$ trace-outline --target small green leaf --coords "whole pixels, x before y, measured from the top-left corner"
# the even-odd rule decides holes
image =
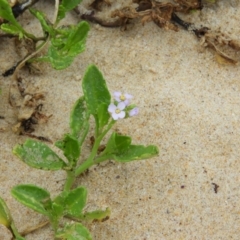
[[[100,124],[98,124],[100,129],[104,127],[108,122],[110,117],[110,114],[108,112],[108,105],[104,103],[99,106],[97,115],[98,117],[98,123]]]
[[[90,233],[87,228],[82,225],[83,224],[77,223],[73,223],[75,224],[66,224],[64,228],[64,229],[59,230],[56,234],[55,237],[64,240],[92,240],[92,237]]]
[[[80,155],[80,148],[78,140],[71,135],[67,134],[66,133],[63,139],[63,140],[58,141],[54,144],[58,147],[62,150],[63,150],[64,156],[68,159],[71,164],[71,165],[75,163],[78,159]]]
[[[87,34],[90,28],[88,23],[84,21],[82,21],[77,25],[72,27],[67,38],[66,39],[65,45],[61,50],[62,52],[66,52],[67,54],[71,56],[75,56],[77,55],[75,51],[76,51],[75,46],[79,46],[79,42],[81,44],[86,41]]]
[[[14,16],[11,8],[7,0],[0,0],[0,17],[1,17],[6,20],[13,24],[15,26],[19,28],[20,29],[22,29],[20,25],[17,21]]]
[[[62,6],[68,11],[72,10],[74,8],[83,1],[81,0],[70,0],[72,1],[67,0],[63,0],[61,3]]]
[[[26,238],[19,236],[18,236],[14,239],[17,240],[26,240]]]
[[[51,209],[49,212],[51,213],[51,221],[53,225],[53,228],[56,229],[58,228],[59,220],[63,215],[64,210],[64,206],[60,204],[58,204],[54,202],[52,202]]]
[[[47,216],[49,215],[47,209],[46,211],[46,206],[48,207],[51,200],[50,197],[50,193],[44,189],[41,188],[34,185],[27,184],[25,185],[18,185],[12,188],[11,192],[14,198],[24,205],[42,214]]]
[[[108,141],[105,149],[102,153],[103,156],[103,154],[120,153],[121,151],[125,151],[130,146],[131,142],[131,138],[129,136],[125,136],[118,134],[114,132],[113,132]]]
[[[20,40],[22,38],[23,38],[24,35],[22,30],[17,27],[13,25],[8,23],[5,23],[1,25],[1,29],[5,32],[13,35],[19,35]]]
[[[3,226],[9,227],[12,221],[12,216],[11,218],[10,212],[4,200],[0,197],[0,224],[5,225]]]
[[[23,145],[18,145],[14,147],[13,152],[13,153],[17,156],[24,162],[30,166],[38,169],[51,170],[57,170],[61,169],[66,166],[66,163],[60,158],[58,156],[55,152],[44,143],[32,140],[33,139],[27,139]]]
[[[96,220],[98,221],[102,221],[107,220],[110,216],[111,212],[109,208],[105,209],[107,210],[98,210],[90,212],[84,213],[81,218],[83,220],[92,221]]]
[[[65,206],[67,214],[69,214],[72,216],[77,217],[81,215],[82,213],[82,211],[86,204],[87,198],[87,189],[83,187],[78,187],[70,192],[66,198],[65,201]]]
[[[63,0],[59,6],[59,8],[57,20],[58,22],[65,17],[66,12],[71,10],[77,6],[82,0],[70,0],[72,1],[67,0]]]
[[[41,12],[37,10],[33,9],[29,9],[29,10],[31,13],[33,15],[38,19],[42,27],[43,31],[48,33],[49,35],[53,37],[55,35],[55,31],[53,27],[52,27],[50,22],[47,19],[44,13]]]
[[[90,65],[87,70],[85,74],[83,79],[82,86],[86,103],[88,109],[93,116],[94,116],[95,120],[99,127],[105,124],[106,124],[107,121],[109,117],[109,112],[105,111],[102,110],[106,110],[111,101],[111,97],[107,87],[105,79],[104,79],[102,74],[95,65]]]
[[[50,62],[53,68],[60,70],[68,67],[73,61],[76,56],[80,53],[84,51],[87,34],[89,30],[89,24],[83,21],[78,24],[79,25],[65,27],[64,30],[60,28],[59,27],[58,34],[55,38],[51,38],[51,44],[48,50],[48,51],[47,55],[36,59],[34,60],[39,61]]]
[[[86,108],[85,103],[84,97],[80,97],[75,103],[70,115],[70,123],[71,135],[75,136],[73,137],[78,137],[81,131],[83,130],[84,126],[89,119],[89,115]]]
[[[150,145],[146,147],[142,145],[131,145],[124,151],[122,151],[117,153],[113,155],[114,160],[121,162],[127,162],[135,160],[139,160],[146,159],[156,156],[159,152],[157,147],[152,145]]]
[[[106,155],[110,155],[112,156],[114,160],[122,162],[129,162],[129,161],[145,159],[150,158],[158,154],[159,152],[157,147],[151,145],[146,147],[141,145],[131,145],[131,138],[128,136],[119,135],[119,134],[113,132],[107,143],[105,150],[101,153],[101,156]]]

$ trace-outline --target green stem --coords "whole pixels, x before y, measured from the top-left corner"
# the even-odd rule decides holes
[[[98,149],[101,142],[103,138],[111,128],[114,124],[115,122],[116,121],[112,120],[107,127],[95,140],[94,145],[92,149],[92,151],[90,155],[87,159],[87,160],[82,163],[75,171],[75,176],[77,176],[84,172],[87,169],[93,165],[98,163],[100,162],[96,161],[98,159],[94,159],[97,154]],[[103,161],[107,159],[103,157],[105,156],[102,156],[104,160],[100,160]]]
[[[20,234],[17,229],[14,223],[12,221],[11,226],[11,230],[13,234],[16,238],[20,240],[24,240],[24,239]]]
[[[64,187],[64,191],[69,192],[75,180],[75,175],[73,171],[66,171],[67,173],[67,177]]]

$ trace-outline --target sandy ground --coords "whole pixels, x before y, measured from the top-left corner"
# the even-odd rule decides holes
[[[221,65],[215,61],[214,52],[201,48],[194,35],[182,30],[175,32],[162,30],[152,23],[143,26],[137,22],[124,32],[117,29],[108,29],[92,24],[85,52],[79,56],[67,70],[56,71],[46,64],[41,65],[42,71],[41,75],[28,75],[27,80],[33,88],[44,93],[46,97],[43,110],[47,115],[54,114],[49,122],[37,127],[35,134],[48,137],[53,141],[59,140],[68,129],[69,114],[72,106],[81,94],[81,80],[87,66],[92,63],[96,64],[103,73],[111,92],[116,91],[128,92],[134,96],[134,101],[140,108],[139,116],[119,122],[115,128],[125,134],[131,135],[134,143],[158,145],[160,152],[159,156],[152,159],[127,164],[111,163],[103,164],[95,168],[91,168],[89,174],[78,179],[77,183],[87,187],[89,192],[87,208],[91,210],[110,207],[112,211],[111,217],[107,222],[87,224],[94,238],[98,240],[172,240],[181,239],[192,240],[196,239],[217,240],[240,239],[240,173],[240,67],[231,65]],[[44,221],[44,217],[24,207],[14,200],[9,191],[15,184],[26,183],[33,183],[49,190],[55,196],[62,188],[66,174],[62,171],[52,172],[31,169],[12,154],[12,148],[18,143],[23,143],[26,137],[16,135],[7,129],[17,121],[14,112],[7,102],[8,91],[11,78],[0,77],[0,85],[2,89],[0,112],[6,119],[0,122],[1,128],[7,128],[1,133],[0,148],[0,195],[8,204],[19,231],[24,231]],[[216,29],[220,26],[223,32],[229,32],[240,39],[240,7],[234,8],[226,1],[221,1],[217,6],[205,9],[201,13],[194,13],[184,19]],[[13,42],[8,40],[1,40],[0,49],[0,73],[9,68],[18,59]],[[26,236],[26,240],[52,240],[53,236],[50,227],[46,227]],[[20,20],[34,31],[38,27],[27,11]],[[52,12],[53,5],[47,1],[40,1],[38,8]],[[76,14],[70,14],[66,20],[73,23],[78,20]],[[89,141],[84,148],[84,154],[89,152]],[[218,185],[218,191],[214,192],[214,184]],[[120,1],[112,6],[117,8]],[[9,239],[6,235],[0,239]]]

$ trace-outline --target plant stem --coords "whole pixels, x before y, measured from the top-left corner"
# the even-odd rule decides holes
[[[12,222],[10,227],[12,228],[10,229],[14,236],[19,239],[24,239],[20,234],[17,229],[14,223],[15,222]]]
[[[94,159],[97,154],[98,148],[103,138],[111,128],[114,124],[115,122],[113,119],[108,125],[106,129],[95,139],[94,145],[92,149],[92,151],[90,155],[87,159],[87,160],[82,163],[75,171],[75,176],[77,176],[84,172],[87,169],[93,165],[99,163],[96,158],[94,161]],[[103,155],[102,158],[103,159],[105,159],[100,161],[101,162],[107,160]]]
[[[71,188],[73,183],[74,183],[75,179],[75,175],[73,171],[66,171],[67,173],[67,177],[64,187],[64,191],[69,192]]]

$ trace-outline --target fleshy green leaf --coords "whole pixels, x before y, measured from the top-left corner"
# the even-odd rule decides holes
[[[85,129],[86,125],[88,125],[89,115],[86,108],[85,103],[84,97],[82,97],[78,99],[74,105],[74,106],[71,112],[70,119],[70,123],[71,135],[78,138],[80,134],[81,131]]]
[[[65,30],[59,29],[58,34],[56,37],[51,39],[51,44],[48,50],[48,51],[47,55],[36,59],[38,61],[50,62],[53,68],[60,70],[68,67],[73,61],[75,57],[79,54],[84,51],[87,34],[89,30],[89,24],[83,21],[78,24],[79,25],[65,27]]]
[[[49,215],[47,211],[47,209],[51,203],[50,194],[49,192],[41,188],[34,185],[27,184],[25,185],[18,185],[12,188],[11,192],[14,198],[24,205],[42,214],[47,216]]]
[[[92,240],[91,234],[90,233],[87,228],[82,225],[83,224],[77,223],[73,223],[75,224],[66,224],[66,227],[65,225],[64,229],[58,231],[55,236],[57,238],[59,238],[63,240]]]
[[[21,27],[17,21],[14,16],[11,8],[7,0],[0,0],[0,17],[1,17],[6,20],[13,24],[15,26],[19,28],[21,28]]]
[[[1,25],[1,29],[5,32],[13,35],[19,35],[20,40],[24,36],[22,30],[15,26],[11,24],[5,23]]]
[[[55,35],[55,31],[53,27],[52,28],[51,24],[46,18],[45,14],[37,10],[33,9],[29,9],[29,10],[39,21],[42,27],[43,31],[49,33],[51,37]]]
[[[117,153],[113,155],[114,160],[121,162],[127,162],[135,160],[139,160],[146,159],[156,156],[159,152],[157,147],[152,145],[146,146],[146,147],[142,145],[131,145],[124,151],[122,151]]]
[[[107,87],[105,79],[104,79],[102,74],[95,65],[90,65],[87,70],[83,79],[83,81],[82,86],[86,103],[88,109],[93,116],[94,116],[97,123],[100,128],[101,126],[107,122],[109,115],[110,114],[106,111],[102,111],[110,104],[111,98],[111,97]],[[100,120],[101,118],[101,124],[100,122],[99,118]]]
[[[5,225],[3,226],[9,227],[12,221],[12,218],[9,210],[4,200],[0,197],[0,224]]]
[[[125,136],[117,134],[118,133],[113,132],[108,141],[106,145],[106,147],[102,154],[116,153],[120,153],[122,151],[127,150],[131,143],[131,138],[129,136]]]
[[[108,122],[110,117],[110,114],[108,112],[108,105],[104,103],[99,106],[97,115],[98,117],[99,127],[100,129],[104,127]]]
[[[105,209],[107,210],[98,210],[90,212],[84,213],[81,217],[80,219],[90,221],[96,220],[99,221],[103,221],[107,220],[110,216],[111,212],[109,208]]]
[[[72,216],[78,217],[79,216],[82,214],[82,209],[85,207],[87,199],[87,189],[83,187],[79,187],[71,191],[65,199],[65,207],[68,215],[69,214]]]
[[[8,24],[2,24],[0,27],[2,30],[8,33],[16,35],[17,33],[21,39],[25,33],[26,33],[19,23],[17,21],[14,16],[11,8],[7,0],[0,0],[0,17],[1,17],[9,22]]]
[[[64,210],[64,206],[60,204],[53,202],[52,201],[51,210],[51,216],[53,224],[56,229],[58,228],[58,224],[59,220],[63,215]]]
[[[14,239],[17,240],[26,240],[26,238],[19,236],[18,236]]]
[[[51,170],[57,170],[61,169],[65,166],[66,166],[65,162],[60,158],[58,156],[55,152],[44,143],[32,140],[33,139],[27,139],[23,145],[18,145],[14,147],[13,152],[13,153],[17,156],[24,162],[30,166],[38,169]]]
[[[74,8],[79,4],[80,4],[82,0],[70,0],[72,1],[67,0],[63,0],[59,6],[58,17],[57,16],[57,21],[59,21],[65,17],[66,12],[72,10]]]
[[[65,46],[60,50],[65,53],[66,53],[71,56],[76,56],[76,52],[75,51],[77,50],[75,46],[80,46],[81,46],[86,39],[88,31],[89,31],[89,25],[87,22],[83,21],[77,25],[72,27],[70,33],[67,37],[66,39]],[[80,42],[80,45],[79,44]]]
[[[63,140],[58,141],[54,144],[62,150],[65,156],[69,161],[72,164],[77,161],[80,155],[80,148],[78,140],[72,136],[66,133],[63,139]]]
[[[70,0],[72,1],[67,0],[63,0],[61,3],[62,6],[68,11],[72,10],[74,8],[83,1],[81,0]]]
[[[151,145],[146,147],[141,145],[131,145],[131,137],[127,136],[120,135],[116,133],[112,133],[112,134],[108,141],[105,149],[102,153],[101,155],[111,155],[114,160],[122,162],[129,162],[129,161],[145,159],[150,158],[157,155],[159,152],[157,147]]]

